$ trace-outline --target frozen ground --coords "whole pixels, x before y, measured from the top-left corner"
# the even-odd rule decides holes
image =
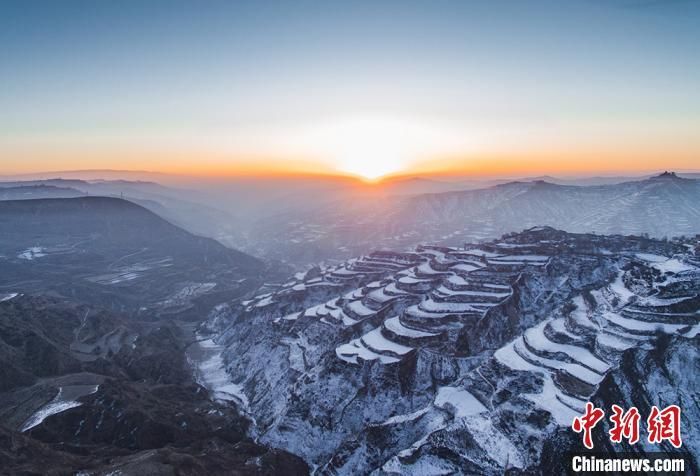
[[[247,409],[249,401],[239,385],[233,383],[226,371],[225,365],[221,353],[224,347],[217,344],[211,339],[203,339],[192,345],[188,352],[188,357],[194,368],[197,382],[209,390],[214,399],[222,401],[235,401]]]
[[[0,302],[8,301],[18,296],[20,294],[16,293],[9,293],[7,294],[0,294]]]
[[[35,412],[21,427],[21,431],[25,432],[41,424],[48,417],[82,405],[77,399],[82,396],[97,393],[99,386],[74,385],[66,387],[60,387],[58,392],[52,401],[48,403]]]
[[[40,247],[31,247],[19,253],[17,257],[20,259],[28,260],[32,260],[46,256],[44,248]]]

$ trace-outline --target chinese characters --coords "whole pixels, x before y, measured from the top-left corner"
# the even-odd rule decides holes
[[[682,444],[680,425],[681,409],[676,405],[671,405],[661,410],[653,405],[646,421],[647,425],[647,441],[652,444],[658,444],[664,441],[668,441],[676,448],[680,448]],[[614,443],[621,443],[624,438],[630,444],[636,444],[640,438],[640,432],[639,427],[641,416],[637,408],[633,407],[625,412],[623,408],[617,405],[612,405],[613,414],[610,418],[613,427],[608,431],[610,441]],[[574,419],[572,423],[572,429],[578,433],[583,433],[583,443],[586,448],[593,449],[593,429],[605,417],[605,412],[588,401],[584,414]]]

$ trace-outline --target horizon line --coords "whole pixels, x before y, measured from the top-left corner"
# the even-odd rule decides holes
[[[86,174],[113,174],[144,175],[161,176],[176,179],[266,179],[295,178],[299,179],[314,178],[349,180],[373,184],[401,180],[426,180],[452,177],[459,179],[480,181],[499,180],[535,179],[546,177],[557,179],[629,178],[641,178],[665,172],[685,173],[687,174],[700,173],[700,169],[681,169],[672,167],[663,169],[649,169],[629,171],[608,171],[592,170],[588,172],[576,173],[539,172],[515,174],[486,174],[455,170],[415,172],[398,172],[371,179],[355,174],[325,171],[314,172],[301,170],[260,172],[256,171],[245,171],[214,173],[210,172],[198,173],[192,173],[173,171],[133,169],[117,169],[105,168],[48,170],[20,172],[0,175],[0,179],[5,180],[11,179],[44,180],[60,179],[67,180],[106,180],[102,178],[80,179],[72,177],[65,177],[61,175]],[[48,176],[40,178],[28,179],[36,176]],[[110,180],[121,180],[117,178]]]

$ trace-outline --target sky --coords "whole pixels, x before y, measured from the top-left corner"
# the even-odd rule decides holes
[[[346,173],[372,178],[389,174],[471,173],[475,175],[588,174],[700,168],[700,0],[659,0],[317,1],[60,1],[0,1],[0,175],[53,170],[118,169],[218,175],[256,173]]]

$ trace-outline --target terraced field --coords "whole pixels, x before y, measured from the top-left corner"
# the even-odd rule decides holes
[[[276,287],[271,285],[218,320],[226,370],[248,399],[260,439],[296,453],[328,474],[370,471],[411,474],[432,470],[470,473],[470,463],[498,475],[508,465],[526,469],[539,463],[543,450],[542,442],[567,426],[597,394],[609,374],[617,372],[626,351],[655,348],[661,335],[693,341],[700,330],[700,267],[693,242],[668,243],[641,238],[574,235],[540,227],[489,243],[459,247],[419,246],[413,253],[377,252],[333,266],[313,268]],[[454,463],[434,456],[447,448],[462,455]],[[256,354],[275,364],[261,366]]]

